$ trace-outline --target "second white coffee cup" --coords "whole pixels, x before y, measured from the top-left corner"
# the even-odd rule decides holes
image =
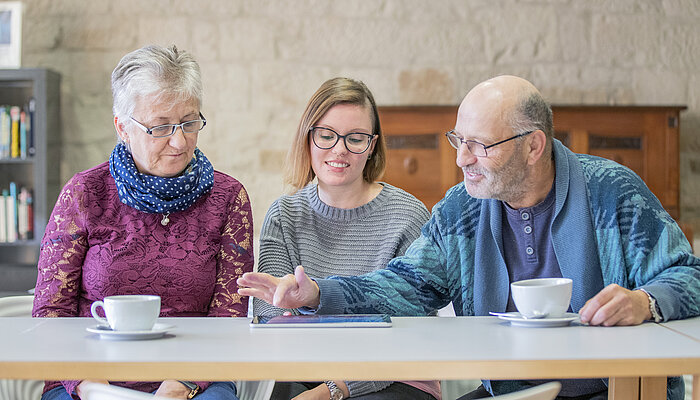
[[[572,280],[567,278],[540,278],[520,281],[511,283],[511,294],[516,307],[523,316],[530,318],[540,318],[544,317],[553,318],[560,317],[568,310],[572,293]]]
[[[151,295],[118,295],[116,296],[107,296],[101,301],[95,301],[91,306],[91,315],[98,321],[104,325],[109,325],[112,330],[117,331],[143,331],[152,329],[160,313],[161,299],[159,296]],[[101,317],[97,312],[97,308],[103,308],[106,318]]]

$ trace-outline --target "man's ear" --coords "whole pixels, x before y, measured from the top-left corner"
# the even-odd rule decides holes
[[[530,136],[528,157],[528,165],[533,165],[539,161],[544,154],[546,147],[547,142],[545,133],[539,129],[532,132],[529,136]]]
[[[121,122],[117,116],[115,116],[114,119],[114,125],[119,138],[122,142],[127,143],[128,143],[128,135],[125,130],[124,124]]]

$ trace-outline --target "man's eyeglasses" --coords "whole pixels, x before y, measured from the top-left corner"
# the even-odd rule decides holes
[[[350,153],[360,154],[364,153],[369,147],[375,135],[363,133],[349,133],[345,135],[341,135],[329,128],[321,127],[311,127],[309,132],[315,145],[321,149],[329,149],[334,147],[340,138],[342,138],[346,148]]]
[[[490,145],[485,145],[479,142],[472,140],[465,140],[455,134],[453,129],[445,134],[449,142],[454,148],[459,150],[461,144],[466,144],[470,153],[477,157],[488,157],[487,149],[530,134],[535,130],[519,134]]]
[[[150,128],[148,128],[131,116],[131,120],[145,132],[153,137],[161,138],[162,137],[168,137],[173,135],[178,127],[185,133],[190,134],[200,132],[206,124],[206,120],[200,111],[199,115],[200,119],[188,121],[178,124],[166,124],[160,125]]]

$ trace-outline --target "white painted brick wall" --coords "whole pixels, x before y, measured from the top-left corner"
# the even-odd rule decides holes
[[[200,146],[217,168],[243,181],[252,197],[255,225],[258,230],[269,204],[283,192],[281,162],[308,98],[323,81],[338,74],[364,80],[373,91],[379,104],[457,104],[473,85],[496,74],[516,74],[531,80],[554,103],[653,104],[687,104],[688,110],[681,115],[681,203],[683,219],[694,221],[696,232],[700,232],[700,24],[700,0],[225,0],[24,0],[23,62],[26,67],[49,67],[61,73],[63,139],[61,169],[64,182],[76,172],[106,160],[115,140],[111,118],[110,72],[124,53],[146,44],[176,45],[195,54],[202,68],[205,89],[204,112],[210,122],[200,138]]]

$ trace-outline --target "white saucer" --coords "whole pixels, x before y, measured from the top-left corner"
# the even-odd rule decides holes
[[[172,325],[162,324],[156,323],[151,330],[135,331],[114,331],[109,326],[101,325],[85,328],[89,332],[94,333],[99,335],[101,339],[116,340],[142,340],[159,338],[165,335],[170,330],[175,327]]]
[[[563,316],[555,318],[525,319],[519,312],[510,312],[503,315],[499,315],[498,318],[510,322],[512,326],[533,327],[556,327],[567,326],[572,322],[579,319],[579,315],[575,313],[565,313]]]

